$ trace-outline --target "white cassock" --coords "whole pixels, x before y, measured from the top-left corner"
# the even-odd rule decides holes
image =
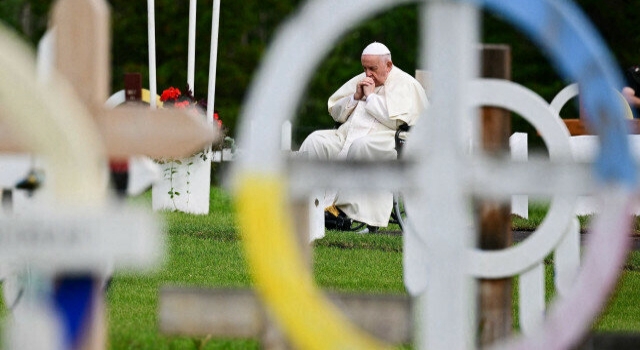
[[[315,131],[306,138],[299,151],[314,159],[365,160],[385,160],[398,158],[395,148],[395,133],[400,124],[414,125],[428,103],[424,89],[415,78],[394,66],[389,73],[383,86],[376,87],[366,100],[356,101],[353,98],[358,82],[366,77],[363,73],[351,79],[341,87],[329,98],[328,105],[329,112],[335,121],[343,123],[338,129]],[[342,191],[325,194],[325,208],[334,204],[349,217],[372,226],[387,227],[393,204],[393,194],[387,191],[361,192]]]

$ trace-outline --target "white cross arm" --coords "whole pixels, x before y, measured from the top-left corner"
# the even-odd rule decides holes
[[[221,133],[199,116],[176,110],[152,110],[142,107],[122,107],[105,113],[99,120],[100,128],[109,157],[126,157],[132,155],[145,155],[158,158],[163,157],[184,157],[190,155],[220,139]],[[0,152],[19,152],[27,150],[4,123],[0,122]]]
[[[99,120],[101,130],[109,156],[113,157],[126,156],[134,154],[141,154],[156,158],[164,157],[169,158],[185,157],[205,148],[221,138],[221,132],[199,115],[179,110],[153,110],[142,107],[127,107],[109,111],[106,116]]]
[[[20,143],[16,138],[9,128],[2,124],[0,120],[0,151],[9,152],[19,152],[23,150],[23,148]]]
[[[468,187],[487,198],[502,199],[509,199],[512,194],[536,194],[542,196],[551,196],[559,194],[570,195],[594,195],[599,188],[590,170],[593,164],[585,162],[554,162],[542,157],[533,156],[527,161],[505,162],[476,154],[474,159],[468,160],[467,171],[462,179]],[[289,191],[298,197],[308,192],[309,184],[318,189],[337,189],[362,190],[383,189],[395,191],[415,192],[418,188],[417,180],[419,176],[415,175],[419,170],[415,161],[403,159],[390,161],[354,161],[348,162],[295,160],[289,162]],[[432,165],[429,161],[425,161],[425,169]]]
[[[164,243],[164,236],[156,216],[138,208],[130,207],[106,206],[108,207],[54,209],[42,208],[32,215],[17,217],[0,216],[0,263],[8,263],[34,266],[45,271],[102,271],[105,267],[105,262],[112,261],[117,267],[136,268],[151,268],[161,261]]]

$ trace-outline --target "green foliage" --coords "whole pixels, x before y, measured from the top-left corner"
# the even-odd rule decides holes
[[[344,249],[333,247],[325,247],[321,246],[314,249],[314,274],[316,281],[324,290],[337,290],[349,292],[355,292],[401,294],[406,293],[402,279],[402,255],[398,253],[375,249]]]
[[[536,229],[542,222],[546,216],[549,209],[549,202],[529,202],[529,214],[527,219],[520,217],[516,215],[512,215],[512,229],[516,231],[532,231]]]
[[[361,71],[359,56],[363,47],[371,41],[384,42],[392,51],[395,64],[411,74],[417,67],[417,50],[419,39],[418,20],[419,14],[417,5],[411,4],[390,9],[348,29],[333,49],[322,58],[298,108],[294,133],[294,148],[314,129],[332,127],[333,123],[327,112],[326,102],[329,95],[347,79]],[[264,53],[280,25],[291,16],[303,1],[299,0],[226,1],[221,2],[216,95],[215,105],[231,136],[235,134],[236,124],[247,89]],[[144,85],[148,85],[147,3],[143,1],[109,0],[112,13],[112,91],[123,89],[123,75],[127,72],[142,72]],[[544,54],[524,36],[500,18],[486,13],[483,17],[482,41],[488,43],[503,43],[511,46],[513,59],[513,80],[531,89],[549,101],[566,83],[556,73]],[[186,82],[188,29],[188,1],[156,0],[157,85],[159,90],[169,86],[181,86]],[[625,0],[581,0],[577,2],[598,29],[623,68],[640,62],[637,49],[640,45],[640,36],[635,19],[640,10],[640,2]],[[0,5],[0,19],[18,32],[35,46],[47,27],[47,16],[52,0],[1,0]],[[212,0],[200,0],[197,11],[197,37],[195,89],[196,96],[205,97],[208,86]],[[526,122],[514,115],[513,130],[527,132],[533,145],[541,144],[535,130]],[[563,112],[563,117],[575,117],[578,113],[572,105]]]
[[[2,0],[0,3],[0,20],[6,25],[12,28],[22,36],[27,41],[34,45],[38,42],[46,30],[48,22],[47,18],[51,2],[50,0]]]
[[[348,31],[328,54],[322,60],[309,85],[302,103],[299,109],[294,130],[293,144],[300,144],[307,135],[318,128],[332,128],[334,123],[327,110],[327,99],[331,94],[350,78],[362,72],[360,57],[362,51],[366,45],[374,41],[385,43],[391,51],[394,64],[410,74],[414,73],[417,66],[418,34],[417,5],[404,5],[378,15]]]
[[[606,310],[596,321],[594,327],[597,331],[626,332],[637,332],[640,328],[640,318],[637,317],[640,313],[640,305],[636,302],[640,296],[640,270],[639,266],[640,256],[639,252],[635,251],[630,254],[625,268],[615,290],[610,299]]]

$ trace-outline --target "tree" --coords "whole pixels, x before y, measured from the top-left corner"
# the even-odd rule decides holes
[[[364,46],[373,41],[383,42],[392,50],[394,63],[410,74],[417,68],[418,26],[418,6],[414,4],[396,7],[369,20],[348,31],[322,60],[308,86],[297,113],[293,141],[298,144],[310,132],[318,128],[332,127],[332,121],[327,112],[326,102],[328,97],[340,84],[361,71],[359,56]],[[232,1],[222,0],[221,7],[216,96],[216,109],[233,135],[238,115],[253,76],[278,27],[283,20],[294,14],[302,0],[254,0]],[[114,92],[123,88],[123,73],[128,72],[139,72],[143,74],[143,82],[148,82],[147,15],[147,4],[143,1],[110,0],[113,30],[112,72]],[[507,44],[512,47],[513,63],[513,80],[531,89],[549,101],[567,83],[561,80],[543,54],[523,35],[498,17],[484,13],[482,42]],[[159,90],[172,86],[182,88],[186,85],[188,26],[188,1],[156,0],[157,81]],[[640,62],[640,32],[636,30],[635,16],[640,9],[640,2],[633,0],[579,0],[578,3],[599,30],[623,68]],[[34,46],[39,41],[47,26],[47,17],[51,4],[51,0],[1,0],[0,5],[0,20],[14,29]],[[205,97],[208,84],[208,71],[212,0],[199,0],[198,5],[195,92],[198,97]],[[529,131],[533,137],[536,132],[516,118],[513,129]]]

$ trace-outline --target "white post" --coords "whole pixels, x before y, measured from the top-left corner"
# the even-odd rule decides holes
[[[470,139],[478,139],[473,118],[477,119],[477,111],[459,97],[469,95],[469,81],[477,76],[478,67],[477,32],[479,26],[478,11],[475,6],[452,1],[430,1],[424,7],[422,30],[428,44],[421,47],[421,66],[430,70],[433,95],[428,117],[423,119],[424,124],[416,124],[416,134],[426,137],[426,146],[438,149],[422,170],[425,175],[420,180],[419,188],[424,188],[424,194],[419,194],[423,208],[429,208],[421,213],[411,216],[415,226],[421,228],[419,234],[423,241],[439,249],[428,249],[429,259],[427,289],[418,298],[414,312],[417,316],[415,325],[416,349],[470,349],[475,347],[477,322],[476,311],[476,282],[467,272],[467,253],[475,242],[472,216],[465,193],[463,174],[466,166],[465,161]]]
[[[196,8],[197,0],[190,0],[189,17],[189,26],[188,49],[188,56],[187,79],[187,83],[195,97],[194,79],[195,73],[195,48],[196,26]]]
[[[520,328],[525,335],[530,335],[541,326],[544,319],[545,307],[545,296],[544,263],[538,263],[530,269],[522,273],[519,278],[519,316]]]
[[[210,58],[208,91],[207,108],[207,119],[211,124],[215,123],[213,118],[215,99],[216,75],[217,64],[218,42],[219,27],[220,5],[220,0],[213,0],[212,24]]]
[[[281,131],[281,150],[286,151],[291,151],[292,137],[292,126],[291,121],[288,120],[283,123]]]
[[[511,159],[515,161],[526,162],[528,158],[528,139],[527,134],[518,132],[511,135],[509,141],[511,153]],[[512,213],[520,216],[526,219],[528,218],[528,195],[517,194],[512,196],[511,209]]]
[[[155,0],[148,0],[148,40],[149,62],[149,79],[150,101],[150,109],[157,109],[156,98],[157,93],[156,72],[156,54],[155,31]]]
[[[308,227],[309,229],[309,242],[313,242],[314,240],[323,238],[325,236],[324,215],[324,191],[317,191],[312,193],[308,199],[309,223]]]
[[[579,270],[580,264],[580,227],[579,220],[574,217],[571,222],[557,248],[554,255],[555,274],[554,281],[559,296],[562,297],[567,295],[574,282]]]

